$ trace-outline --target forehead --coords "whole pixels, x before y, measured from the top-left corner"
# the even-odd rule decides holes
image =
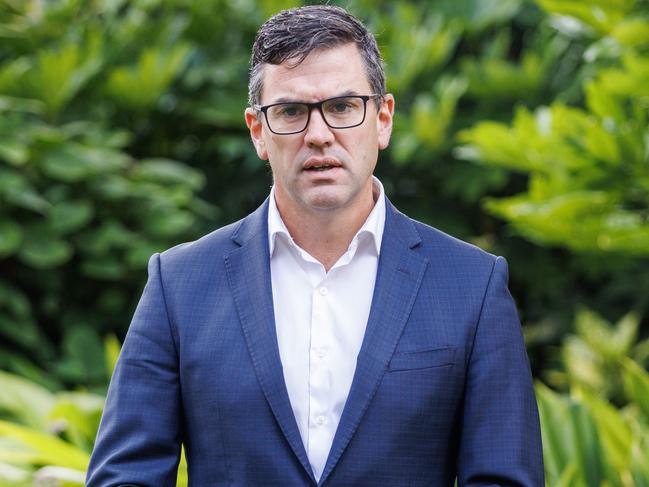
[[[340,46],[313,51],[299,64],[295,65],[289,60],[279,65],[268,64],[264,66],[264,73],[263,90],[261,96],[262,104],[268,104],[283,100],[314,101],[347,93],[370,94],[370,87],[362,57],[356,45],[351,43]]]

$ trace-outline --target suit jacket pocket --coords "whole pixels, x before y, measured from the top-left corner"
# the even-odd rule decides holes
[[[452,365],[455,352],[455,348],[448,347],[444,348],[406,352],[395,352],[389,364],[388,371],[398,371],[422,369]]]

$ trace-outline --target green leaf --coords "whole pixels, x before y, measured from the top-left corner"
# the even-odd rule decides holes
[[[76,151],[65,146],[62,148],[48,153],[44,156],[42,161],[44,173],[51,178],[68,183],[74,183],[85,179],[92,175],[92,169],[89,163]]]
[[[108,256],[108,257],[84,261],[81,268],[84,275],[96,279],[106,281],[117,281],[124,278],[127,271],[127,269],[123,262],[119,259]]]
[[[628,53],[622,57],[623,68],[613,68],[601,71],[598,76],[597,81],[600,88],[611,94],[626,98],[636,98],[640,100],[645,100],[649,97],[649,57],[645,56],[641,56],[633,53]],[[646,101],[644,105],[646,111]]]
[[[20,208],[23,208],[43,214],[47,213],[51,206],[49,202],[38,193],[27,178],[21,174],[13,170],[7,170],[0,167],[0,198],[4,197],[7,203],[11,204]]]
[[[74,183],[98,175],[113,172],[125,168],[131,159],[121,152],[110,149],[88,147],[78,144],[69,142],[61,145],[44,155],[42,163],[44,172],[52,178],[68,183]]]
[[[48,113],[52,115],[58,113],[78,92],[96,72],[100,69],[102,60],[99,54],[100,44],[100,36],[95,36],[84,45],[74,42],[68,42],[58,49],[54,50],[48,50],[42,49],[37,52],[35,64],[26,75],[28,86],[32,95],[45,103]]]
[[[168,209],[156,209],[149,214],[144,226],[149,234],[154,237],[162,238],[180,235],[188,231],[195,224],[195,218],[191,212],[170,208]]]
[[[25,379],[27,379],[50,390],[60,389],[62,386],[60,382],[55,379],[40,367],[38,367],[28,359],[12,350],[2,349],[0,346],[0,367],[12,372]],[[52,347],[50,342],[40,339],[38,348],[33,349],[34,359],[42,359],[47,360],[53,356]]]
[[[76,325],[66,331],[62,346],[64,354],[63,358],[57,365],[58,372],[66,379],[70,381],[81,382],[99,382],[106,376],[103,345],[96,331],[86,325]]]
[[[154,253],[164,250],[163,246],[159,243],[157,244],[146,241],[139,242],[127,251],[126,260],[130,268],[145,270],[149,259]]]
[[[47,466],[38,470],[34,475],[35,485],[39,485],[48,486],[52,485],[58,487],[83,487],[85,483],[86,472],[81,470],[54,466]]]
[[[50,213],[49,224],[53,230],[60,234],[67,234],[78,230],[85,226],[94,216],[94,208],[90,202],[81,200],[75,201],[65,201],[54,204]]]
[[[20,141],[8,138],[0,138],[0,160],[3,159],[13,166],[22,166],[27,162],[29,155],[28,146]]]
[[[629,424],[625,420],[624,416],[615,408],[605,401],[601,400],[595,393],[581,390],[580,395],[593,415],[597,425],[597,429],[602,445],[605,460],[609,471],[607,478],[614,478],[619,482],[619,475],[629,469],[634,435]]]
[[[91,450],[96,436],[100,421],[104,404],[104,397],[93,394],[76,392],[77,393],[65,393],[57,395],[57,400],[48,417],[49,421],[54,424],[60,423],[64,425],[62,431],[71,441],[75,445],[85,450]]]
[[[10,256],[16,252],[22,242],[22,233],[21,226],[16,223],[9,220],[0,220],[0,258]]]
[[[129,199],[132,195],[132,184],[130,180],[120,175],[114,174],[110,174],[105,177],[92,182],[92,190],[97,193],[98,200],[120,201]]]
[[[6,463],[0,463],[0,487],[33,487],[31,480],[31,471],[24,468],[20,468]]]
[[[419,76],[442,66],[451,54],[458,41],[461,28],[460,21],[447,21],[437,12],[428,14],[421,8],[413,4],[398,2],[395,6],[394,18],[386,21],[385,25],[379,28],[388,30],[390,38],[381,48],[387,64],[387,82],[390,90],[396,92],[404,92],[411,89],[413,83]],[[409,29],[403,29],[395,26],[409,25]]]
[[[26,348],[31,351],[35,351],[41,346],[41,342],[44,338],[40,332],[36,322],[30,317],[13,317],[0,314],[0,334],[14,344],[18,344]]]
[[[628,46],[641,46],[649,43],[649,21],[645,18],[629,18],[631,19],[626,19],[615,26],[612,30],[610,35],[614,38],[621,44]]]
[[[524,55],[519,64],[514,64],[503,59],[492,58],[468,59],[461,64],[463,73],[469,81],[468,90],[468,95],[485,103],[492,103],[496,101],[513,101],[534,100],[539,94],[545,80],[545,74],[540,57],[532,52]]]
[[[603,375],[603,359],[587,345],[581,338],[570,336],[564,340],[561,356],[571,385],[579,385],[587,388],[590,390],[598,390],[603,391],[608,385],[605,381],[609,378]]]
[[[630,401],[636,403],[645,416],[646,421],[649,421],[649,373],[643,369],[635,362],[628,358],[622,358],[623,374],[623,381],[626,394]]]
[[[107,378],[110,379],[111,378],[121,351],[121,345],[117,338],[114,334],[108,334],[104,339],[105,360],[107,373]]]
[[[44,110],[44,104],[40,101],[27,98],[23,98],[4,96],[0,96],[0,112],[18,112],[36,114],[40,115]]]
[[[21,85],[22,76],[30,69],[30,61],[25,57],[19,57],[19,58],[11,60],[0,65],[0,93],[4,94],[11,93],[16,93]]]
[[[79,244],[84,251],[93,255],[103,258],[110,258],[107,255],[111,249],[129,248],[136,237],[136,235],[131,231],[121,222],[115,219],[105,219],[99,228],[93,228],[86,231],[79,238]]]
[[[26,450],[17,453],[11,446],[3,445],[0,449],[0,462],[17,457],[16,453],[25,458],[29,458],[29,463],[36,465],[40,464],[61,466],[78,470],[85,471],[89,462],[89,453],[71,445],[58,438],[27,427],[0,420],[0,437],[7,437]]]
[[[8,413],[14,418],[31,427],[44,430],[47,424],[47,415],[54,404],[54,395],[44,388],[21,377],[6,372],[0,371],[0,388],[3,392],[0,396],[0,409]]]
[[[20,249],[18,255],[21,261],[30,266],[37,269],[52,269],[65,263],[73,256],[73,248],[69,243],[63,240],[47,226],[42,224],[36,224],[26,228],[24,243]]]
[[[557,482],[551,485],[554,487],[573,487],[577,486],[581,487],[581,482],[580,484],[576,463],[572,462],[566,466],[560,474]]]
[[[7,282],[0,281],[0,307],[4,313],[10,316],[20,318],[31,318],[31,305],[26,295],[13,285]]]
[[[177,475],[177,484],[176,482],[177,487],[188,487],[188,472],[184,446],[181,450],[181,456],[178,468]]]
[[[166,185],[186,185],[195,190],[201,189],[205,183],[205,177],[198,171],[184,164],[168,159],[156,158],[158,159],[144,159],[134,166],[132,174],[135,179],[159,183]]]
[[[548,484],[555,485],[559,482],[562,473],[574,459],[574,453],[572,449],[574,442],[574,433],[572,428],[566,427],[569,421],[567,400],[552,391],[541,383],[537,382],[535,387],[540,417],[542,437],[544,448],[544,460]]]
[[[439,0],[436,4],[437,8],[447,16],[457,17],[462,20],[467,29],[473,32],[479,32],[495,24],[505,23],[517,13],[523,3],[519,0]]]
[[[649,487],[649,434],[645,429],[642,435],[639,435],[634,443],[632,454],[631,472],[634,483],[634,487]]]
[[[615,1],[601,0],[586,1],[584,0],[535,0],[539,5],[549,13],[573,17],[591,27],[601,34],[606,34],[615,27],[631,10],[635,4],[635,0],[619,0]]]
[[[190,53],[189,45],[179,44],[169,51],[159,47],[150,47],[145,49],[140,56],[136,65],[128,67],[119,67],[113,70],[109,75],[106,87],[108,93],[117,100],[136,109],[143,109],[152,107],[159,99],[184,67]]]
[[[570,414],[570,423],[575,430],[575,452],[577,456],[578,471],[585,481],[585,485],[600,485],[604,477],[604,464],[603,455],[596,425],[589,410],[579,403],[572,403],[569,408]]]

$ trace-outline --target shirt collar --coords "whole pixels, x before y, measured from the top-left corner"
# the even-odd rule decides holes
[[[384,191],[382,184],[375,176],[372,176],[373,188],[373,194],[375,198],[375,203],[373,208],[366,220],[354,237],[350,245],[355,245],[360,235],[368,234],[372,239],[378,257],[380,251],[385,221],[385,215],[386,209]],[[272,258],[275,248],[275,242],[278,235],[283,235],[290,244],[299,248],[291,236],[281,217],[275,201],[275,187],[272,186],[269,198],[268,221],[268,236],[270,255]]]

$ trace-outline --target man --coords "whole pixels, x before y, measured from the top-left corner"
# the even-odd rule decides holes
[[[385,197],[380,182],[372,176],[380,151],[389,145],[395,101],[386,91],[381,59],[373,36],[342,8],[313,5],[281,12],[262,25],[253,48],[250,82],[250,103],[244,115],[258,156],[271,164],[274,185],[269,198],[256,212],[193,243],[182,245],[150,259],[148,282],[130,328],[110,389],[88,476],[89,487],[131,485],[156,487],[174,485],[181,442],[185,445],[191,486],[452,486],[456,478],[459,486],[543,486],[543,475],[539,425],[529,366],[514,304],[508,291],[506,262],[400,214]]]

